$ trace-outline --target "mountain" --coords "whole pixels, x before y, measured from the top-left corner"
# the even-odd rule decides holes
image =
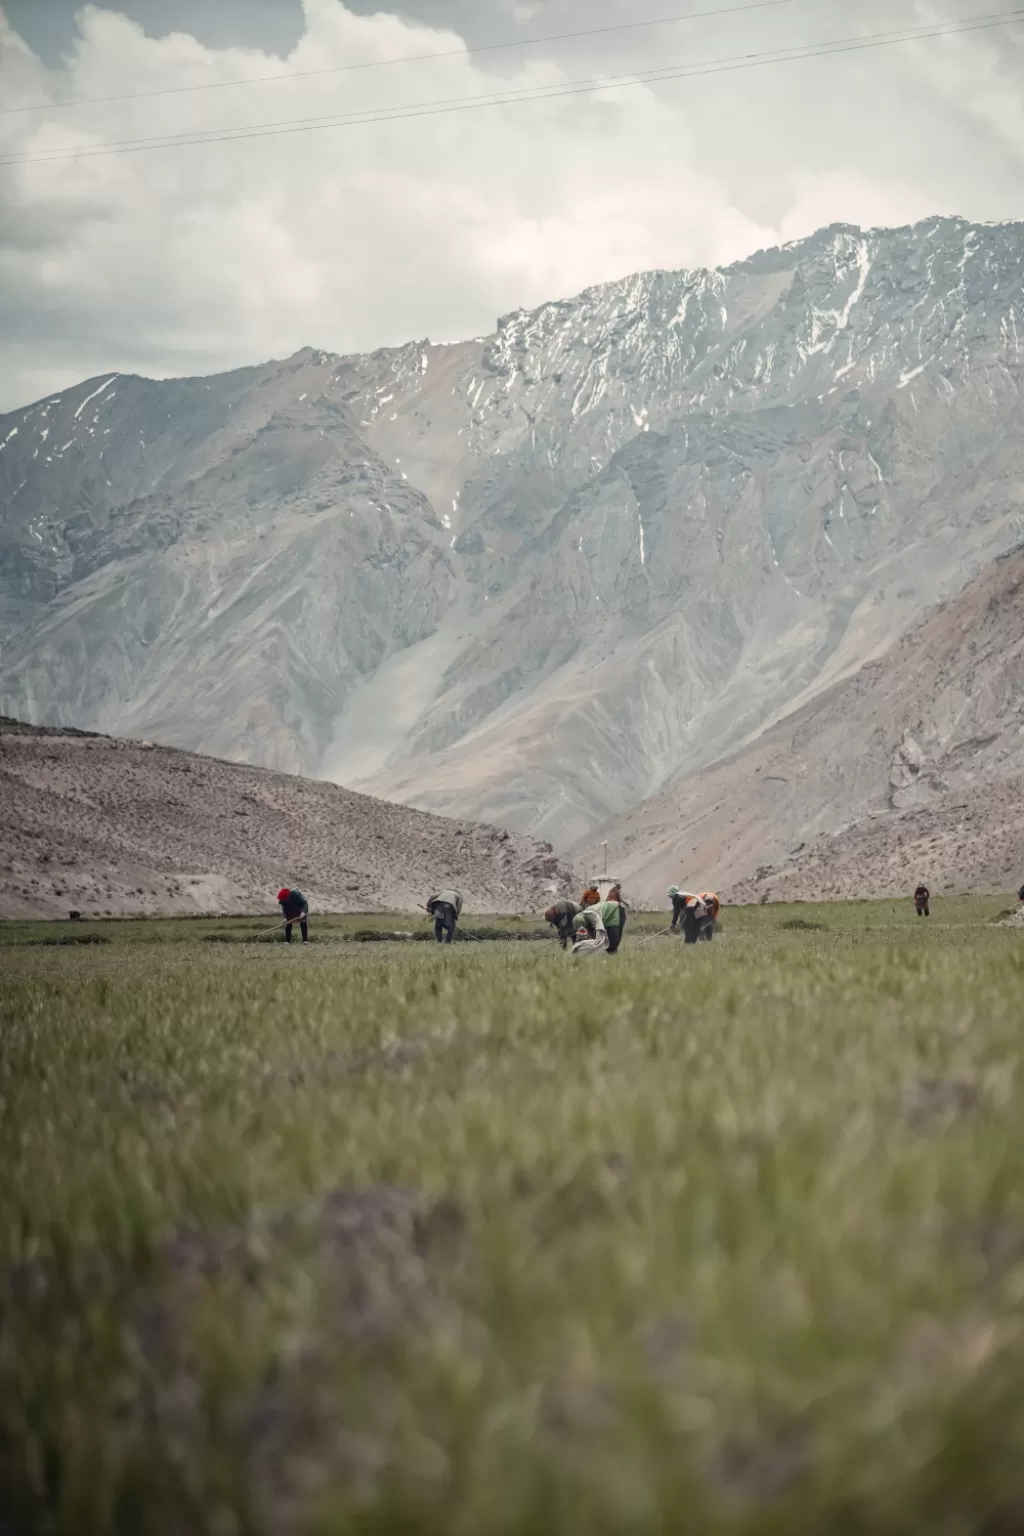
[[[357,795],[334,785],[102,735],[39,728],[0,718],[0,918],[66,915],[73,908],[87,914],[276,912],[276,892],[283,883],[295,885],[309,897],[313,911],[415,910],[437,888],[453,884],[465,893],[467,913],[539,911],[577,883],[546,846],[495,828],[454,821]]]
[[[395,800],[503,824],[571,847],[679,778],[710,765],[871,661],[1021,537],[1024,475],[1020,340],[1024,335],[1024,227],[937,219],[888,232],[836,227],[720,271],[651,272],[501,320],[495,336],[444,348],[421,344],[343,360],[319,351],[211,379],[163,381],[105,376],[0,420],[0,708],[35,721],[75,723],[333,779]]]
[[[1024,549],[998,559],[955,599],[939,608],[875,661],[774,725],[745,748],[701,772],[687,774],[601,834],[630,893],[663,905],[669,882],[703,888],[713,880],[730,898],[745,901],[907,895],[922,878],[934,890],[1014,891],[1024,878]],[[580,850],[581,867],[597,853],[592,847]]]

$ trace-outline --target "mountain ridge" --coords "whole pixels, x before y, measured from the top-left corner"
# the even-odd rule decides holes
[[[79,722],[327,776],[402,802],[503,823],[569,848],[693,768],[707,767],[884,651],[938,602],[952,596],[1021,536],[1024,460],[1018,432],[1024,293],[1024,223],[986,226],[939,218],[888,232],[837,226],[718,271],[650,272],[501,318],[494,336],[445,346],[419,342],[346,359],[308,348],[284,362],[208,379],[132,384],[104,376],[0,419],[0,704],[8,713]]]

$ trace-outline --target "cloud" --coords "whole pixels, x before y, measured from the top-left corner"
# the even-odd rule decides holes
[[[646,267],[720,264],[830,221],[902,222],[937,209],[972,212],[958,197],[972,188],[984,216],[1001,216],[1002,183],[986,188],[967,158],[955,176],[938,156],[885,157],[893,130],[836,101],[827,79],[806,77],[803,96],[780,70],[681,87],[637,88],[338,130],[303,132],[222,144],[0,168],[0,409],[106,369],[161,374],[206,371],[290,353],[305,343],[351,352],[429,335],[437,341],[488,331],[497,315]],[[387,14],[355,15],[337,0],[304,0],[305,29],[285,65],[297,72],[455,49],[455,56],[418,63],[0,118],[0,153],[35,154],[148,136],[308,118],[560,84],[578,75],[579,59],[527,58],[470,58],[457,33]],[[236,81],[282,71],[281,59],[250,48],[212,48],[181,32],[155,40],[117,11],[89,4],[79,15],[79,36],[60,69],[48,70],[9,29],[0,32],[0,96],[6,106]],[[950,111],[945,83],[920,64],[916,128]],[[979,90],[974,131],[991,136]],[[658,60],[632,52],[620,69]]]
[[[1024,106],[1020,86],[1021,69],[1024,64],[1024,24],[989,32],[981,31],[948,35],[929,45],[915,44],[916,64],[922,87],[930,90],[958,125],[969,124],[976,128],[989,156],[999,154],[1010,162],[1011,170],[1019,176],[1024,168]],[[948,8],[917,0],[917,18],[922,24],[949,19]]]

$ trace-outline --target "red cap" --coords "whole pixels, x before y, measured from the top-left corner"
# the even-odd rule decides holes
[[[292,892],[287,888],[282,888],[279,892],[277,898],[278,902],[282,902],[288,898]]]

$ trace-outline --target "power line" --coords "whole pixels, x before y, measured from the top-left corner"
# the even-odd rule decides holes
[[[341,127],[354,127],[497,106],[514,105],[606,90],[669,81],[855,51],[1006,25],[1024,17],[1024,10],[1018,9],[958,23],[946,23],[843,39],[786,50],[771,50],[620,76],[591,79],[501,93],[401,105],[377,110],[206,130],[198,129],[179,134],[118,141],[70,151],[47,151],[33,155],[0,157],[0,164],[38,163],[165,148],[185,147]]]
[[[796,49],[757,53],[617,77],[594,79],[501,94],[399,106],[365,114],[351,114],[224,129],[148,139],[116,141],[79,150],[43,152],[39,154],[0,157],[0,166],[46,163],[279,136],[336,128],[347,128],[451,114],[464,111],[550,100],[603,91],[700,77],[744,69],[832,56],[1004,26],[1024,18],[1024,8],[984,18],[837,40]]]
[[[361,71],[534,46],[672,25],[746,12],[771,10],[794,3],[798,0],[743,0],[743,2],[723,8],[700,11],[527,38],[510,39],[484,44],[467,44],[460,48],[300,71],[287,71],[275,74],[90,98],[73,98],[65,102],[47,102],[0,109],[0,116],[39,111],[57,111],[81,106],[116,103],[221,89],[237,86],[278,82]]]

